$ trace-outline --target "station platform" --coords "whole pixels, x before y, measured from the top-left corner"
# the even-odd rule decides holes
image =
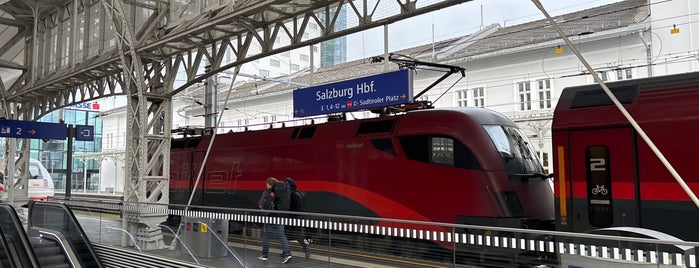
[[[306,213],[302,219],[291,218],[287,215],[260,215],[260,210],[167,206],[159,205],[129,204],[119,201],[89,201],[64,200],[30,203],[28,211],[22,211],[16,215],[26,215],[23,221],[20,216],[2,217],[15,219],[12,224],[5,222],[0,230],[4,241],[10,241],[2,249],[13,247],[29,252],[34,250],[30,242],[23,246],[16,243],[19,236],[26,236],[28,241],[34,238],[54,238],[62,248],[64,260],[60,267],[375,267],[619,267],[697,267],[696,242],[663,241],[641,238],[476,226]],[[261,224],[282,224],[290,228],[303,227],[306,231],[305,237],[313,239],[307,259],[298,242],[290,242],[293,258],[287,263],[281,263],[279,242],[271,239],[269,261],[261,261]],[[169,218],[160,225],[163,245],[161,249],[144,250],[139,247],[138,239],[122,219],[124,211],[134,212],[135,208],[146,209],[141,213],[159,214]],[[85,256],[93,258],[99,265],[76,266],[65,260],[72,259],[78,264]],[[11,206],[2,203],[6,215],[12,212]],[[37,263],[47,257],[37,253]],[[178,231],[177,227],[180,222],[184,228]],[[191,230],[184,227],[192,222]],[[173,221],[178,224],[166,224]]]

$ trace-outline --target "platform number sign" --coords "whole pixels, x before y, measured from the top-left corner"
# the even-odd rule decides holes
[[[0,120],[0,137],[15,138],[42,139],[65,140],[67,136],[67,128],[65,124],[40,122],[16,120]]]

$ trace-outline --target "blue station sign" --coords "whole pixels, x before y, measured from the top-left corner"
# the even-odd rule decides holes
[[[0,120],[0,137],[17,138],[42,139],[65,140],[67,137],[67,128],[65,124],[39,122],[15,120]]]
[[[412,73],[407,69],[397,71],[317,86],[295,90],[293,93],[293,99],[294,117],[304,117],[317,115],[362,110],[393,105],[402,104],[412,101],[413,81]]]

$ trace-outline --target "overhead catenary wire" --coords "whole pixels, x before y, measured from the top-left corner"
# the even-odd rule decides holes
[[[602,89],[638,133],[647,144],[653,152],[672,175],[699,209],[699,200],[682,178],[657,147],[640,126],[619,101],[583,56],[575,47],[571,40],[567,36],[542,5],[539,0],[531,0],[543,14],[559,34],[572,51],[602,88]]]

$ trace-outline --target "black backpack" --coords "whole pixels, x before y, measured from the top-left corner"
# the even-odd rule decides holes
[[[290,211],[307,212],[307,203],[305,194],[303,191],[299,190],[295,182],[292,178],[285,178],[284,180],[289,186],[291,191],[290,202]]]
[[[300,190],[296,190],[291,193],[290,202],[290,210],[293,211],[306,212],[307,210],[307,203],[306,199],[305,194],[304,192]]]
[[[289,186],[286,182],[279,181],[272,186],[271,190],[274,194],[274,209],[282,211],[288,211],[290,207],[290,199],[291,191]]]

